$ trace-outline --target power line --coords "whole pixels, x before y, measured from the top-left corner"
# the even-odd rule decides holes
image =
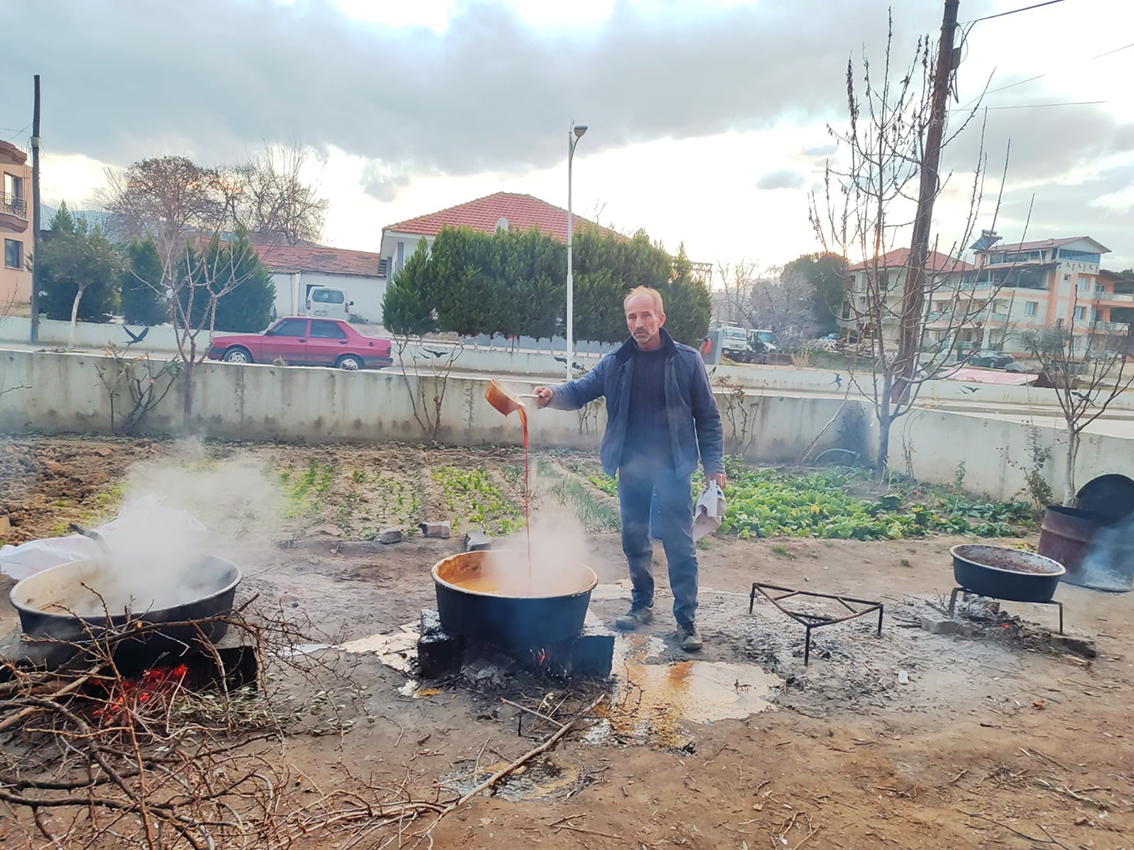
[[[1025,7],[979,18],[968,21],[962,22],[962,25],[967,24],[974,24],[977,22],[985,21],[1010,15],[1039,8],[1056,4],[1065,0],[1046,0],[1046,2],[1038,3]]]
[[[1091,57],[1092,60],[1100,58],[1134,47],[1134,43],[1131,43],[1124,46],[1099,54],[1095,56]]]
[[[14,131],[12,136],[11,136],[6,140],[10,142],[18,136],[22,134],[30,128],[33,125],[29,122],[24,128]],[[14,128],[0,128],[0,130],[7,131],[12,131]]]
[[[1109,102],[1105,100],[1098,100],[1096,101],[1062,102],[1056,103],[1025,104],[1001,106],[993,106],[981,107],[981,109],[996,110],[1023,109],[1024,108],[1043,108],[1069,106],[1092,105],[1105,104]],[[967,112],[967,109],[950,110],[956,112]]]

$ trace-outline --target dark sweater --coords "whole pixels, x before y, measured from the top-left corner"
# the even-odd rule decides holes
[[[665,384],[666,350],[661,348],[653,351],[635,350],[627,418],[627,428],[622,457],[621,466],[626,466],[632,463],[663,463],[668,466],[673,466],[672,449],[666,411]]]

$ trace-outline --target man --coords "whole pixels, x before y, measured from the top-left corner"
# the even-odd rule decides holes
[[[701,357],[695,349],[676,343],[663,328],[666,318],[660,292],[640,286],[625,296],[624,309],[631,338],[580,379],[553,387],[536,388],[537,406],[568,410],[577,409],[602,395],[606,398],[608,419],[600,450],[603,467],[612,477],[617,471],[621,512],[623,549],[628,560],[633,589],[631,610],[616,620],[617,627],[629,630],[652,622],[654,589],[650,532],[651,501],[655,498],[659,529],[667,560],[679,642],[686,651],[700,650],[703,642],[696,625],[698,563],[692,535],[693,508],[691,476],[698,465],[698,449],[707,480],[715,480],[722,490],[727,482],[723,467],[723,436],[721,419]]]

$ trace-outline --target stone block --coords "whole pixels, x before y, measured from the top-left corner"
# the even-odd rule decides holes
[[[928,615],[921,615],[920,620],[922,629],[932,634],[943,635],[953,635],[960,632],[962,624],[955,620]]]
[[[428,538],[447,539],[451,537],[451,525],[450,521],[440,521],[436,522],[424,522],[420,524],[420,528],[424,537]]]
[[[463,658],[466,642],[462,636],[449,633],[441,624],[438,611],[426,608],[421,615],[421,636],[418,642],[418,672],[424,678],[436,678],[452,672],[460,668]]]
[[[381,544],[394,544],[402,542],[402,531],[399,529],[382,529],[377,536],[377,542]]]
[[[0,515],[0,538],[6,537],[10,532],[11,528],[10,519],[7,515]]]
[[[493,544],[493,540],[485,531],[475,530],[466,533],[464,540],[465,552],[479,551],[491,549]]]

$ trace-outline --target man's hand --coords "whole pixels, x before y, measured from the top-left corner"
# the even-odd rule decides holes
[[[711,482],[716,482],[722,491],[722,493],[725,489],[727,484],[727,477],[726,473],[722,472],[720,473],[710,474],[706,474],[706,485]]]
[[[542,386],[535,388],[534,393],[536,397],[536,403],[538,408],[546,408],[552,399],[554,392],[550,387]]]

